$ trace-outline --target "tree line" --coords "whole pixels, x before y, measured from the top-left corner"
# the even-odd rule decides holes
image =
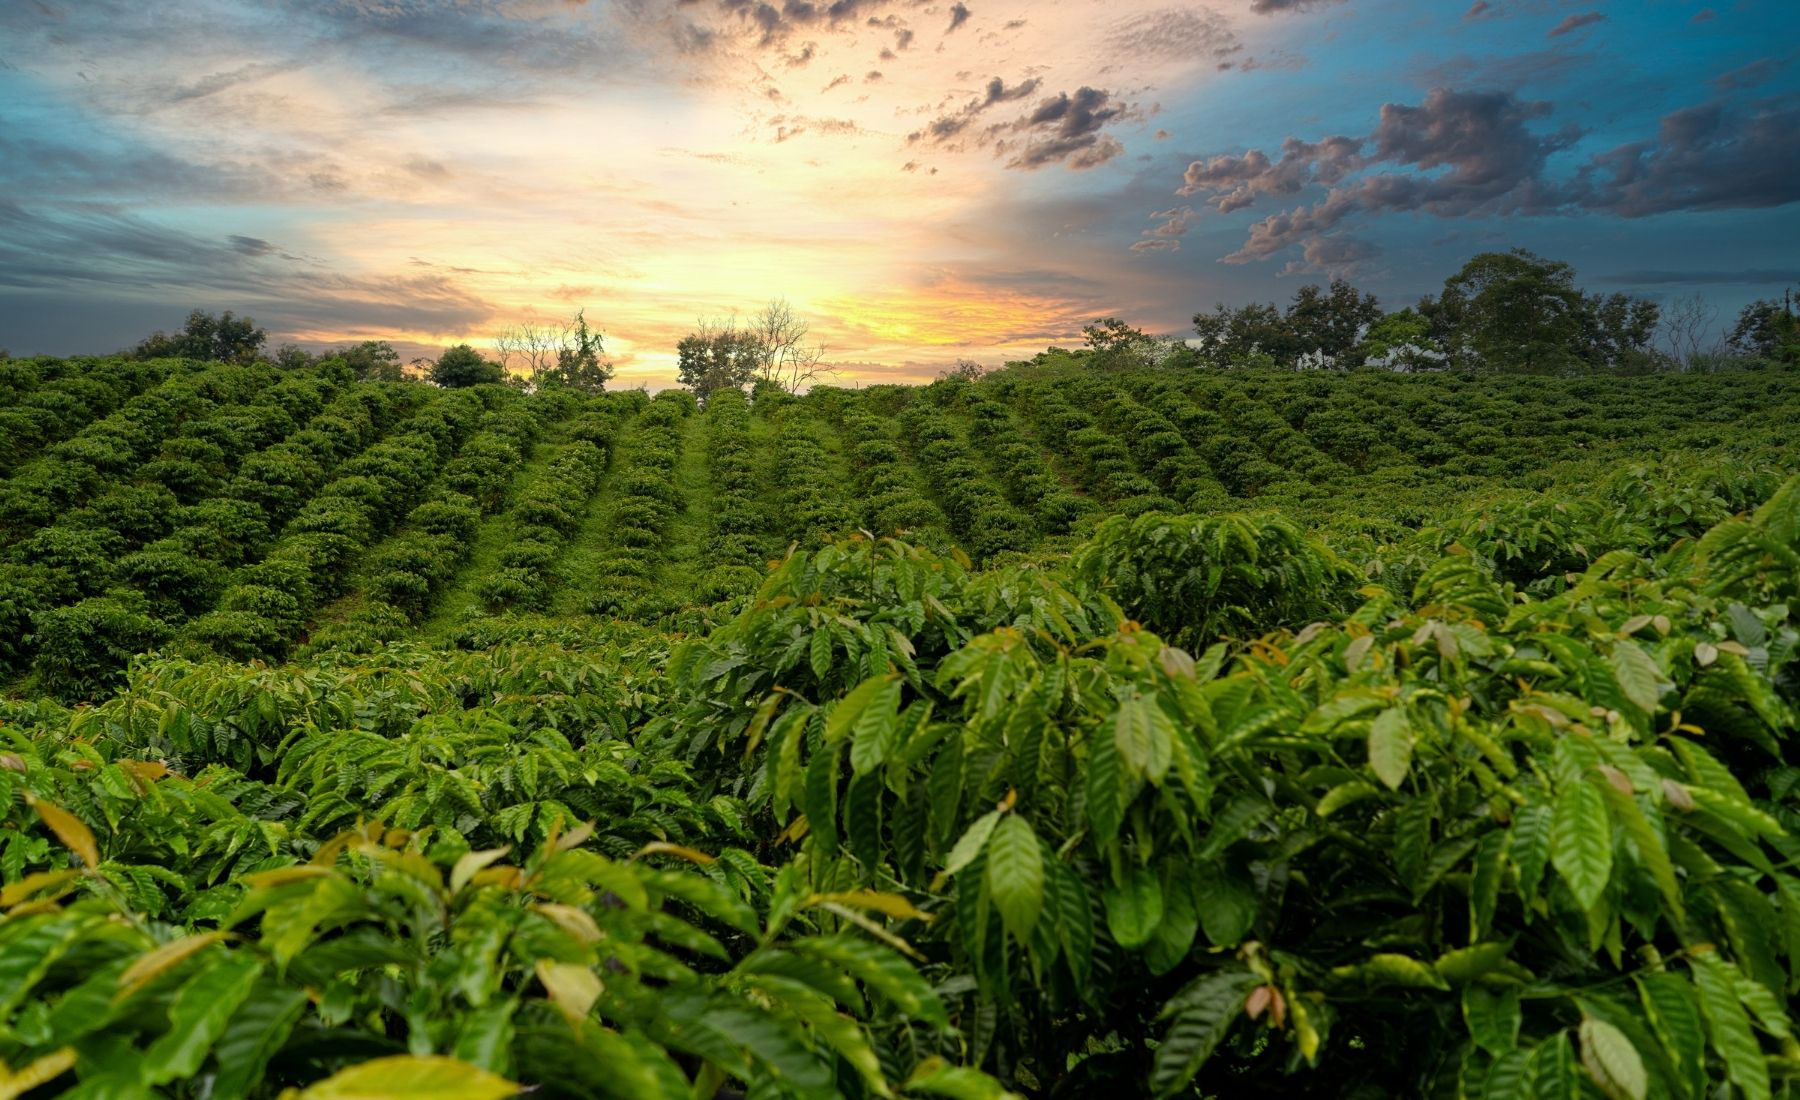
[[[1084,360],[1096,366],[1268,366],[1295,369],[1378,367],[1401,371],[1440,369],[1533,373],[1705,370],[1754,362],[1800,365],[1800,332],[1791,295],[1745,305],[1729,330],[1721,332],[1718,312],[1697,295],[1662,303],[1620,293],[1595,294],[1577,287],[1573,266],[1516,249],[1478,254],[1445,281],[1442,291],[1396,311],[1384,311],[1377,298],[1340,279],[1300,287],[1284,310],[1276,303],[1222,304],[1193,316],[1195,340],[1160,340],[1111,316],[1084,328]]]

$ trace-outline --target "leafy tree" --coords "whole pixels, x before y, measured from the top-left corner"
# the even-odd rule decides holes
[[[1354,350],[1353,359],[1359,364],[1373,365],[1405,372],[1442,367],[1446,357],[1431,336],[1429,321],[1413,309],[1407,308],[1383,316],[1372,324]]]
[[[1790,365],[1800,364],[1800,323],[1794,311],[1791,291],[1779,301],[1769,299],[1752,302],[1741,310],[1727,341],[1727,347],[1739,354]]]
[[[755,332],[738,324],[735,318],[725,321],[703,320],[698,328],[682,339],[677,345],[679,382],[690,389],[703,405],[713,392],[727,389],[742,389],[757,378],[762,356],[762,348]]]
[[[467,343],[448,347],[431,368],[428,377],[432,383],[447,388],[459,388],[488,383],[499,383],[505,380],[505,371],[501,365],[486,359]]]
[[[136,345],[131,354],[138,359],[178,357],[243,364],[254,361],[268,336],[248,317],[237,317],[229,310],[217,316],[196,309],[190,313],[182,331],[168,335],[159,330]]]
[[[1336,364],[1351,354],[1364,330],[1382,316],[1377,299],[1345,281],[1334,279],[1326,289],[1310,283],[1298,289],[1284,313],[1275,304],[1253,303],[1234,309],[1220,303],[1211,314],[1195,314],[1194,325],[1202,345],[1193,353],[1206,365],[1227,366],[1254,363],[1259,355],[1267,355],[1279,366],[1292,367],[1304,356],[1323,357]]]
[[[1103,368],[1120,368],[1147,365],[1156,343],[1153,337],[1115,317],[1106,317],[1082,329],[1090,353],[1089,364]]]
[[[1635,369],[1652,364],[1650,345],[1657,329],[1658,311],[1654,303],[1622,295],[1588,296],[1575,286],[1573,269],[1568,263],[1546,260],[1523,248],[1477,255],[1446,281],[1440,297],[1422,299],[1418,310],[1430,321],[1432,334],[1448,352],[1453,366],[1522,373],[1549,373],[1587,366],[1600,369]]]
[[[603,335],[588,328],[583,309],[565,330],[562,345],[558,348],[555,366],[532,379],[540,387],[564,387],[588,394],[602,393],[613,374],[613,365],[603,358]]]
[[[406,374],[397,351],[386,341],[368,340],[356,345],[339,349],[331,354],[328,358],[340,360],[354,371],[357,378],[372,381],[399,381],[405,379]]]

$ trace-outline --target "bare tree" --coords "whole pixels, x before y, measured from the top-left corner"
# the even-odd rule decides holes
[[[771,301],[763,310],[749,318],[745,325],[757,347],[756,378],[777,383],[791,393],[820,378],[835,374],[835,368],[823,361],[825,346],[806,343],[811,326],[798,316],[786,300],[777,298]]]
[[[509,369],[516,365],[524,367],[529,376],[534,377],[556,366],[559,350],[564,346],[564,332],[551,326],[524,322],[506,329],[493,339],[493,345],[500,362]]]
[[[1719,354],[1720,346],[1716,328],[1719,313],[1699,292],[1664,302],[1661,308],[1663,340],[1675,362],[1684,370],[1694,370],[1703,359]]]

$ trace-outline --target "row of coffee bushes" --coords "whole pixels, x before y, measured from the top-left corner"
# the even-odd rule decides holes
[[[116,359],[0,360],[0,475],[8,472],[49,445],[68,438],[88,424],[115,411],[132,398],[175,377],[201,370],[203,365],[182,360],[129,361]]]
[[[768,518],[762,503],[751,430],[752,418],[748,402],[740,389],[730,388],[712,392],[705,407],[707,469],[712,492],[708,531],[701,544],[700,558],[705,567],[696,585],[695,602],[709,604],[755,589],[765,574],[769,550],[766,537]]]
[[[919,400],[908,407],[898,418],[902,433],[949,523],[952,531],[971,554],[983,560],[1001,552],[1028,549],[1037,539],[1037,530],[1032,520],[1007,500],[966,445],[948,416],[934,403]]]
[[[888,431],[889,419],[874,413],[858,402],[845,404],[839,420],[850,449],[853,489],[862,506],[863,526],[879,535],[890,535],[900,531],[920,532],[915,537],[928,542],[948,530],[944,514],[918,491],[915,472]]]
[[[1174,422],[1123,391],[1115,391],[1099,405],[1101,420],[1130,452],[1139,468],[1186,512],[1201,513],[1215,511],[1227,504],[1230,495],[1215,475],[1206,459],[1196,453]]]
[[[771,476],[777,508],[776,529],[786,542],[810,546],[822,538],[855,529],[863,524],[845,497],[842,477],[826,446],[827,429],[815,405],[781,397],[761,398],[759,402],[779,403],[779,410],[772,414],[778,421],[775,461]]]
[[[254,501],[235,494],[236,479],[225,494],[186,505],[155,477],[170,465],[169,453],[203,445],[218,453],[210,477],[229,473],[242,451],[225,456],[216,429],[218,419],[237,420],[239,444],[247,447],[263,439],[244,428],[313,409],[330,391],[311,379],[286,378],[265,392],[269,402],[251,415],[201,418],[187,422],[194,434],[166,439],[160,456],[138,468],[139,481],[123,480],[61,522],[41,529],[15,548],[13,561],[0,567],[0,675],[30,663],[34,652],[49,654],[38,670],[65,687],[58,690],[81,692],[55,669],[92,664],[95,684],[107,682],[121,663],[116,654],[89,662],[82,655],[92,647],[164,639],[171,627],[212,605],[227,578],[227,570],[260,556],[271,533],[268,518]],[[267,450],[287,449],[310,455],[309,444],[329,456],[361,450],[387,424],[392,410],[379,391],[341,393],[302,429]],[[104,594],[108,602],[75,610]]]
[[[1178,511],[1176,504],[1163,495],[1157,485],[1140,473],[1128,449],[1115,437],[1097,424],[1093,416],[1073,405],[1060,388],[1042,384],[1021,388],[1019,396],[1040,437],[1051,442],[1058,452],[1068,457],[1084,488],[1107,503],[1109,513],[1136,514],[1149,511]]]
[[[560,445],[542,475],[522,490],[510,513],[515,533],[501,553],[498,568],[479,580],[475,591],[490,610],[515,609],[546,610],[549,606],[557,584],[556,566],[566,544],[580,526],[588,504],[601,483],[607,467],[607,453],[590,441],[576,440]]]
[[[328,623],[313,630],[307,646],[308,653],[330,648],[369,652],[396,638],[425,617],[472,552],[482,519],[505,505],[508,490],[543,429],[548,400],[497,390],[476,431],[425,495],[426,499],[410,511],[403,526],[369,555],[357,587],[361,596],[341,622]]]
[[[181,435],[187,424],[257,398],[279,380],[275,371],[220,366],[201,371],[180,373],[89,424],[69,438],[43,449],[0,485],[0,543],[13,543],[84,503],[109,486],[135,478],[143,464],[156,457],[164,441]]]
[[[1229,453],[1208,454],[1220,478],[1239,496],[1256,495],[1299,498],[1308,495],[1298,482],[1320,485],[1351,475],[1347,465],[1323,452],[1279,414],[1240,387],[1209,382],[1194,394],[1197,404],[1215,409],[1228,425],[1228,434],[1237,439],[1254,441],[1279,478],[1271,477],[1271,470],[1245,461],[1233,470]],[[1239,484],[1233,484],[1234,473]]]
[[[486,407],[504,397],[500,386],[435,393],[425,406],[397,426],[394,434],[336,467],[335,475],[287,525],[281,537],[261,561],[238,569],[214,610],[189,622],[179,636],[183,644],[239,659],[281,657],[304,628],[316,608],[346,591],[353,565],[367,546],[390,531],[473,433]]]
[[[665,556],[667,531],[684,502],[675,480],[687,418],[697,410],[694,398],[688,391],[666,390],[656,395],[620,439],[613,481],[615,496],[605,536],[611,547],[598,562],[598,574],[590,579],[585,609],[591,613],[639,620],[663,614],[680,604],[665,586],[656,585],[658,568]]]
[[[954,401],[969,415],[971,439],[993,468],[1010,501],[1031,513],[1044,535],[1071,533],[1082,517],[1093,511],[1087,501],[1069,490],[1055,474],[1037,444],[1030,439],[1010,407],[981,388],[947,381],[941,384],[952,391]]]

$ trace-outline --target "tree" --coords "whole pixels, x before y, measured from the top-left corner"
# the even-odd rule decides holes
[[[1082,329],[1090,354],[1090,364],[1104,368],[1118,368],[1147,365],[1151,358],[1155,343],[1153,337],[1115,317],[1106,317]]]
[[[1657,368],[1662,363],[1652,344],[1659,325],[1660,306],[1646,299],[1616,293],[1609,295],[1583,295],[1582,328],[1578,352],[1591,368],[1635,372]]]
[[[1576,351],[1583,329],[1583,297],[1574,284],[1574,270],[1566,263],[1546,260],[1523,248],[1476,255],[1446,281],[1440,297],[1421,301],[1419,310],[1431,323],[1433,335],[1449,353],[1452,365],[1461,368],[1482,367],[1499,371],[1537,373],[1564,369],[1579,362]]]
[[[499,383],[505,379],[505,369],[498,363],[485,359],[467,343],[448,347],[429,371],[429,381],[446,388],[458,388],[487,383]]]
[[[966,381],[977,381],[987,373],[987,368],[978,362],[965,358],[959,358],[953,367],[940,371],[935,377],[940,380],[951,379],[958,379]]]
[[[579,310],[571,323],[564,327],[555,365],[541,380],[534,376],[534,382],[541,386],[558,386],[592,394],[603,392],[613,373],[613,364],[603,359],[603,334],[591,330],[585,320],[585,310]]]
[[[1364,294],[1345,280],[1333,279],[1325,290],[1312,283],[1299,287],[1286,311],[1287,336],[1296,358],[1301,355],[1326,356],[1336,363],[1347,358],[1365,331],[1383,316],[1378,301],[1373,295]]]
[[[1734,353],[1789,365],[1800,365],[1800,324],[1794,311],[1792,292],[1788,290],[1780,301],[1771,299],[1752,302],[1742,309],[1727,340],[1727,345]]]
[[[739,325],[734,317],[726,320],[701,320],[698,328],[678,343],[678,381],[692,390],[703,405],[712,393],[729,388],[742,389],[758,378],[761,349],[755,333]]]
[[[404,380],[406,376],[405,368],[401,364],[398,352],[387,342],[370,340],[354,346],[338,349],[325,358],[339,359],[352,369],[359,379],[375,381],[395,381]]]
[[[520,366],[531,379],[554,368],[561,341],[560,333],[550,326],[524,322],[502,331],[494,340],[494,347],[500,362],[508,368]]]
[[[1719,344],[1714,332],[1719,313],[1702,295],[1696,293],[1665,302],[1661,312],[1662,341],[1675,364],[1684,369],[1693,370],[1704,360],[1718,354]]]
[[[1443,368],[1447,356],[1431,337],[1428,320],[1410,307],[1382,317],[1371,325],[1351,355],[1355,365],[1366,365],[1405,373]]]
[[[779,384],[791,394],[819,378],[833,375],[836,369],[823,361],[824,345],[806,343],[811,326],[796,315],[787,300],[778,298],[770,301],[764,309],[750,318],[746,326],[756,343],[756,377]]]
[[[130,354],[139,359],[177,357],[242,364],[254,361],[267,339],[267,332],[255,326],[250,317],[236,317],[229,309],[217,317],[196,308],[189,315],[182,330],[171,335],[159,330],[139,343]]]

